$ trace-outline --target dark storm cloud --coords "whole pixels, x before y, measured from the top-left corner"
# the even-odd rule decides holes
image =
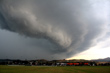
[[[100,5],[102,3],[99,3],[99,7],[96,2],[89,0],[45,0],[2,0],[0,3],[0,25],[1,29],[5,29],[15,33],[11,35],[13,36],[11,37],[18,37],[13,35],[16,33],[18,33],[27,37],[28,38],[23,38],[27,40],[26,41],[22,40],[22,41],[17,41],[20,42],[15,44],[19,46],[18,47],[17,49],[19,50],[19,48],[23,50],[28,50],[26,49],[27,47],[29,48],[30,46],[31,51],[32,52],[34,52],[32,56],[39,55],[39,57],[46,55],[48,56],[46,57],[47,59],[49,55],[55,55],[56,59],[58,55],[60,55],[59,57],[65,58],[85,50],[92,46],[95,40],[102,34],[104,30],[102,29],[104,25],[105,21],[101,15],[102,18],[100,18],[97,14],[98,11],[96,10],[101,10],[97,8],[101,8]],[[24,41],[25,42],[21,44],[19,43],[23,41]],[[26,52],[22,52],[22,54],[25,54]],[[38,51],[41,52],[43,53],[38,53]],[[14,43],[14,41],[10,42],[13,43]],[[5,39],[2,41],[6,41]],[[3,51],[3,47],[1,47]],[[3,44],[1,41],[0,43]],[[32,49],[31,48],[34,48],[34,50]],[[100,11],[99,16],[101,12]],[[13,51],[16,52],[16,51],[17,50]],[[96,9],[94,8],[97,7]],[[27,52],[28,53],[30,50]],[[36,50],[36,53],[35,52],[35,51]]]

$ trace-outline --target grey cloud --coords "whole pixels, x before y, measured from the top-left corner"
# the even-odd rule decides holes
[[[34,56],[37,55],[44,53],[46,53],[41,56],[48,56],[46,57],[47,59],[49,55],[55,55],[56,58],[63,57],[61,58],[66,58],[71,56],[75,54],[85,50],[92,46],[94,42],[95,39],[96,41],[98,36],[99,37],[102,33],[104,31],[102,28],[104,24],[104,21],[100,21],[102,20],[102,18],[97,19],[95,14],[94,11],[95,11],[93,5],[95,4],[89,0],[83,0],[85,1],[79,0],[2,0],[0,3],[0,25],[1,29],[10,30],[8,31],[14,32],[27,37],[28,38],[23,38],[21,35],[20,38],[26,39],[25,43],[22,44],[24,45],[20,47],[16,49],[16,50],[20,48],[23,50],[27,50],[25,48],[28,46],[31,50],[31,52],[34,52]],[[36,52],[42,50],[42,53],[35,53],[35,51],[36,49]],[[17,46],[21,45],[18,43],[16,43]],[[14,35],[13,33],[13,37],[18,37],[16,36],[14,36],[15,34]],[[31,49],[32,48],[36,48],[35,50]],[[0,44],[3,44],[2,41]],[[11,42],[14,43],[14,42],[15,41]],[[26,53],[24,52],[23,52],[24,54]],[[5,41],[7,40],[2,40]],[[22,41],[17,41],[20,42]]]

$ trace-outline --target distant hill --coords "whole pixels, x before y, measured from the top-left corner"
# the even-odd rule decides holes
[[[97,59],[91,61],[102,62],[110,62],[110,57],[109,57],[102,59]]]

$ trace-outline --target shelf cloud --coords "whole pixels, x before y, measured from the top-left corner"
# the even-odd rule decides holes
[[[94,45],[97,41],[98,39],[102,37],[106,34],[107,30],[105,30],[109,24],[108,20],[109,16],[109,1],[107,0],[98,0],[94,1],[90,0],[83,0],[85,1],[79,0],[0,0],[0,32],[1,30],[0,34],[4,35],[0,38],[2,41],[0,44],[3,44],[3,40],[4,42],[7,40],[3,37],[5,36],[9,37],[7,36],[11,35],[11,37],[18,37],[19,39],[12,42],[9,42],[11,47],[7,47],[2,45],[0,48],[4,48],[8,50],[11,50],[10,48],[11,48],[17,49],[13,51],[9,51],[10,55],[11,55],[12,52],[17,52],[17,50],[21,50],[24,51],[26,50],[26,52],[22,52],[21,55],[25,56],[31,52],[32,52],[32,56],[37,56],[43,58],[49,58],[49,55],[53,55],[56,59],[59,58],[65,58],[70,57],[78,53],[88,49]],[[14,43],[15,45],[19,46],[17,48],[13,47],[12,47]],[[29,49],[27,51],[27,48],[31,48]],[[10,41],[12,40],[7,39]],[[5,35],[3,34],[4,32],[5,34]],[[4,50],[2,49],[1,49],[2,51]],[[34,51],[33,49],[34,47]]]

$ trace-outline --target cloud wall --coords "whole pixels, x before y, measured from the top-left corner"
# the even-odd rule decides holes
[[[57,59],[58,55],[62,55],[59,57],[65,57],[63,58],[70,57],[75,54],[83,51],[90,48],[92,46],[97,42],[98,38],[100,38],[106,33],[107,21],[108,17],[107,16],[109,11],[107,7],[109,6],[108,1],[109,0],[98,0],[94,1],[90,0],[83,0],[85,1],[79,0],[1,0],[0,3],[0,26],[3,32],[3,29],[8,30],[8,31],[20,34],[21,36],[25,36],[30,38],[28,42],[30,42],[29,46],[33,46],[33,43],[36,48],[40,48],[46,52],[50,55],[52,55],[56,56]],[[38,42],[44,43],[42,44],[38,44]],[[23,47],[26,46],[28,45],[24,45]],[[45,46],[45,47],[42,46],[46,45]]]

